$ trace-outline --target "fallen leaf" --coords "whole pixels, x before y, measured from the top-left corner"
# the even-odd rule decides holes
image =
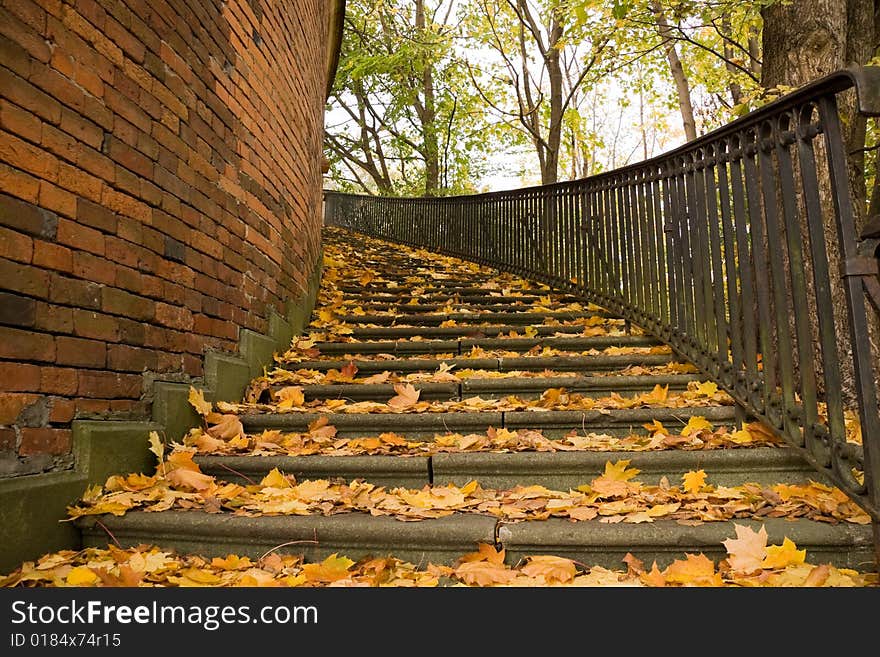
[[[701,553],[697,555],[687,553],[685,560],[674,560],[664,572],[664,576],[667,583],[674,583],[697,586],[723,586],[721,575],[715,572],[715,564],[707,557]]]
[[[388,401],[387,405],[393,409],[399,411],[405,410],[415,405],[418,401],[420,393],[412,384],[407,383],[405,384],[395,384],[394,389],[397,394]]]
[[[189,392],[188,401],[195,409],[199,414],[205,416],[212,412],[212,404],[205,400],[203,391],[195,388],[191,386]]]
[[[767,546],[767,555],[760,566],[766,569],[770,569],[785,568],[790,565],[801,564],[805,562],[806,550],[798,550],[796,544],[787,537],[784,537],[782,546],[773,545]]]
[[[569,559],[561,557],[546,555],[529,556],[528,562],[520,568],[521,572],[531,577],[541,577],[548,582],[558,582],[563,583],[571,581],[577,573],[577,569],[574,562]]]
[[[698,493],[706,484],[706,473],[702,469],[697,471],[690,471],[682,476],[684,490],[693,494]]]
[[[762,569],[762,563],[767,555],[767,544],[768,536],[764,526],[757,532],[747,526],[734,524],[737,539],[730,538],[722,541],[728,552],[728,562],[732,570],[747,573]]]

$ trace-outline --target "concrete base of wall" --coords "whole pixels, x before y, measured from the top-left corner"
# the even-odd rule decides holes
[[[148,438],[151,431],[156,431],[166,442],[179,440],[202,420],[188,402],[190,385],[201,390],[208,401],[240,401],[247,384],[273,362],[274,354],[288,349],[293,337],[301,333],[307,325],[316,301],[321,279],[323,256],[319,253],[305,292],[297,299],[287,303],[284,316],[273,311],[269,318],[269,334],[264,335],[245,329],[240,332],[238,354],[210,352],[204,356],[204,384],[157,381],[153,385],[152,419],[140,422],[101,420],[75,420],[72,424],[75,467],[73,471],[46,473],[0,480],[0,574],[8,572],[26,561],[35,559],[48,552],[64,549],[80,549],[82,543],[79,531],[65,520],[67,507],[79,499],[87,486],[104,482],[113,474],[137,472],[152,474],[156,468],[155,456],[149,452]]]

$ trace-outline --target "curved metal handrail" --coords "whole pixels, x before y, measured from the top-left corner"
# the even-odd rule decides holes
[[[378,237],[435,250],[522,275],[580,295],[615,312],[662,339],[733,396],[746,414],[760,419],[866,510],[880,528],[880,412],[878,408],[878,358],[870,339],[878,318],[868,302],[877,292],[877,259],[860,248],[837,101],[838,94],[855,88],[859,112],[880,116],[880,67],[841,69],[672,151],[651,159],[584,179],[513,190],[444,198],[391,198],[326,192],[325,221]]]

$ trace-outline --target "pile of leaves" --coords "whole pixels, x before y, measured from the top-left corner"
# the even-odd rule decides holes
[[[421,568],[391,556],[369,556],[356,561],[335,553],[318,562],[308,563],[299,555],[272,550],[257,558],[232,554],[213,558],[176,552],[145,544],[126,549],[115,546],[59,551],[25,563],[5,577],[0,577],[0,587],[414,587],[546,587],[569,586],[592,587],[617,586],[656,587],[877,587],[878,573],[864,573],[827,564],[808,564],[805,553],[786,537],[781,545],[768,545],[767,532],[735,524],[736,537],[723,541],[728,556],[716,563],[703,554],[686,554],[661,570],[654,562],[650,568],[629,552],[623,559],[625,569],[614,570],[595,565],[590,567],[569,558],[551,555],[531,555],[512,565],[506,562],[506,550],[487,543],[478,543],[476,551],[462,555],[451,565],[428,564]]]

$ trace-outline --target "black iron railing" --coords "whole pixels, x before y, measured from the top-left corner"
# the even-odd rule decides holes
[[[878,356],[870,335],[880,309],[880,286],[877,279],[877,242],[857,235],[837,100],[840,93],[856,87],[860,112],[880,115],[880,68],[861,68],[832,74],[666,155],[586,179],[518,190],[448,198],[391,198],[325,192],[325,223],[467,259],[572,291],[628,319],[668,343],[731,394],[748,414],[762,419],[856,501],[880,524],[880,419],[878,415]]]

